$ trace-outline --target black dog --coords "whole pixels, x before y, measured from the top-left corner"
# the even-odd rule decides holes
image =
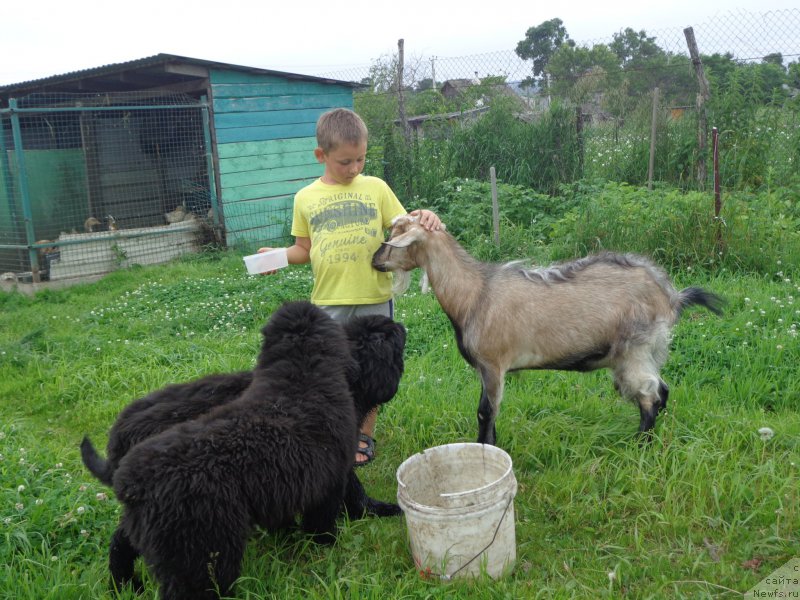
[[[217,594],[225,594],[238,576],[246,541],[253,523],[270,530],[283,526],[300,512],[303,526],[318,542],[333,542],[336,532],[336,518],[355,477],[352,468],[358,429],[358,414],[365,414],[378,402],[361,397],[350,387],[369,389],[373,378],[394,394],[402,371],[402,365],[372,365],[370,369],[359,368],[343,328],[316,307],[305,302],[293,302],[281,307],[265,326],[263,348],[249,386],[236,399],[215,408],[193,420],[175,425],[134,445],[120,461],[113,478],[114,489],[125,510],[110,547],[110,566],[115,583],[123,584],[133,576],[133,560],[141,553],[160,583],[162,599],[215,598]],[[383,332],[371,335],[376,341]]]
[[[239,397],[253,380],[253,371],[241,371],[227,374],[214,374],[186,383],[168,385],[134,401],[121,411],[109,433],[106,460],[99,456],[88,437],[84,437],[81,446],[82,460],[89,471],[102,482],[109,486],[120,461],[135,444],[180,423],[191,420]],[[406,334],[404,327],[384,316],[368,315],[354,318],[343,325],[357,368],[347,370],[347,376],[360,428],[368,412],[375,406],[388,402],[395,395],[404,366],[403,356]],[[352,472],[349,476],[344,508],[350,518],[359,518],[366,514],[380,517],[400,515],[401,511],[397,504],[381,502],[367,496],[356,474]]]

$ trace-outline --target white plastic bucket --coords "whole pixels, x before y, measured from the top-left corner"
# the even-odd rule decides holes
[[[484,572],[496,579],[510,570],[516,559],[516,548],[513,499],[518,488],[510,456],[503,450],[494,446],[476,443],[457,443],[430,448],[405,460],[397,470],[398,502],[405,514],[411,551],[416,565],[423,575],[432,575],[444,578],[475,576]]]

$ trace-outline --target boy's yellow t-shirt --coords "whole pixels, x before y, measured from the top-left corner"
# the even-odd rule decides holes
[[[375,177],[360,175],[349,185],[327,184],[318,179],[295,194],[291,235],[299,237],[308,237],[311,241],[310,260],[315,281],[310,301],[319,305],[346,305],[383,303],[391,298],[391,274],[378,272],[371,265],[372,257],[384,240],[384,230],[388,228],[395,217],[407,213],[385,181]]]

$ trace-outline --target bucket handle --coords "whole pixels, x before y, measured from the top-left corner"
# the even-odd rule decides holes
[[[513,501],[514,495],[510,493],[507,493],[508,500],[505,507],[502,515],[498,522],[497,526],[490,542],[473,557],[449,575],[445,574],[439,574],[440,579],[449,581],[456,576],[458,572],[465,568],[488,549],[495,541],[507,512]]]

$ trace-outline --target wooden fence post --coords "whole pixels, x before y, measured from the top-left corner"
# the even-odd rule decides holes
[[[701,190],[705,189],[706,176],[707,172],[706,165],[707,137],[707,116],[705,108],[705,103],[710,97],[709,85],[705,75],[697,44],[692,27],[687,27],[684,32],[700,90],[697,96],[698,124],[698,156],[697,175],[699,187]]]
[[[651,130],[650,149],[648,175],[648,190],[652,190],[654,173],[654,166],[656,143],[657,123],[659,94],[659,88],[655,87],[653,91],[653,98],[652,117]]]
[[[499,230],[499,208],[497,191],[496,172],[495,167],[491,165],[490,172],[492,203],[493,224],[494,242],[498,247],[500,243]]]
[[[398,67],[397,80],[398,102],[398,111],[404,137],[407,144],[410,142],[410,132],[405,108],[403,87],[404,67],[404,39],[398,39]]]

